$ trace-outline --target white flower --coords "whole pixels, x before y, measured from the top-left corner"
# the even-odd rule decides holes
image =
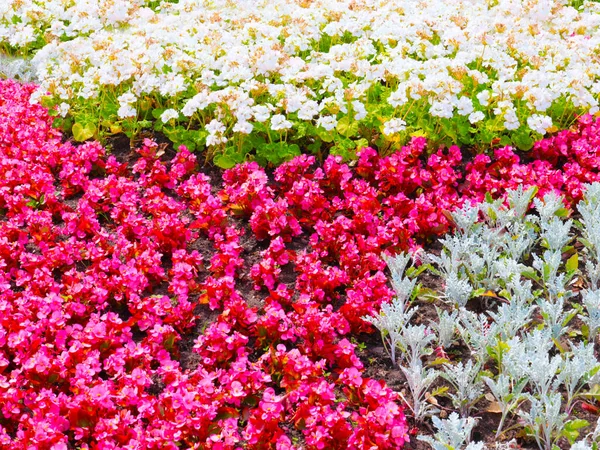
[[[473,124],[477,123],[484,119],[485,117],[484,113],[480,111],[476,111],[472,113],[471,113],[468,118],[470,123]]]
[[[266,121],[270,116],[270,112],[268,107],[264,105],[257,105],[252,107],[253,114],[256,121],[261,123]]]
[[[131,105],[131,104],[136,102],[137,98],[134,94],[130,92],[126,92],[118,97],[117,99],[120,105]]]
[[[490,98],[490,91],[486,90],[479,92],[476,96],[478,100],[482,106],[488,106]]]
[[[182,109],[182,113],[187,117],[191,117],[196,111],[205,109],[210,103],[208,93],[203,91],[197,94],[189,100],[186,103]]]
[[[520,122],[517,116],[515,111],[512,107],[505,111],[504,116],[504,125],[507,130],[515,130],[519,128],[520,124]]]
[[[227,130],[223,123],[216,119],[214,119],[205,127],[209,134],[206,140],[207,146],[212,146],[222,144],[227,142],[227,138],[222,135]]]
[[[238,132],[244,134],[249,134],[251,133],[253,129],[253,125],[250,123],[246,121],[239,121],[234,125],[233,130],[233,132]]]
[[[330,131],[334,129],[337,125],[337,120],[335,116],[323,116],[318,119],[316,123],[318,127],[319,126],[323,128],[328,131]]]
[[[169,97],[173,96],[185,90],[186,85],[185,80],[182,75],[178,74],[161,85],[160,90],[160,94],[164,96]]]
[[[467,116],[472,113],[474,109],[473,104],[470,98],[466,97],[461,97],[454,103],[457,108],[458,113],[463,116]]]
[[[358,120],[362,120],[367,114],[367,112],[363,104],[359,101],[356,100],[351,103],[355,112],[354,119],[358,121]]]
[[[137,116],[137,112],[135,108],[134,108],[128,104],[123,104],[125,105],[121,105],[117,112],[118,117],[121,118],[132,118]]]
[[[172,119],[176,119],[179,117],[179,113],[174,109],[167,109],[161,114],[160,119],[163,123],[167,123],[168,122]]]
[[[442,101],[436,101],[438,100],[432,102],[431,106],[429,111],[432,116],[446,118],[452,118],[453,114],[453,110],[454,108],[451,102],[446,100]]]
[[[271,128],[273,131],[277,131],[289,129],[293,126],[292,122],[288,121],[284,115],[280,114],[277,114],[271,117]]]
[[[304,120],[312,120],[319,112],[319,105],[317,101],[309,100],[304,103],[298,112],[298,118]]]
[[[542,135],[546,134],[548,128],[552,127],[552,121],[551,117],[543,115],[534,114],[527,119],[527,123],[529,127],[536,132]]]
[[[214,119],[204,128],[211,134],[221,134],[225,132],[226,128],[223,123],[216,119]]]
[[[390,136],[399,132],[405,130],[406,123],[404,120],[397,118],[387,121],[384,125],[383,132],[385,136]]]
[[[72,107],[83,99],[97,99],[101,94],[131,89],[118,100],[119,117],[135,117],[137,98],[162,96],[164,101],[171,101],[188,118],[212,105],[218,114],[232,114],[238,122],[266,122],[275,111],[286,115],[297,113],[300,121],[313,122],[325,107],[329,114],[351,114],[356,121],[365,119],[367,106],[382,102],[374,96],[389,94],[386,105],[406,113],[408,100],[417,100],[413,111],[450,119],[459,115],[484,122],[488,117],[486,109],[493,104],[524,102],[530,111],[519,109],[522,122],[531,114],[544,114],[557,99],[569,100],[575,107],[593,113],[598,111],[600,22],[595,2],[587,2],[576,10],[566,1],[548,0],[514,1],[461,0],[399,3],[389,0],[355,1],[352,9],[340,6],[348,2],[337,0],[302,2],[290,0],[191,1],[161,2],[159,13],[146,6],[145,0],[76,1],[54,0],[0,1],[0,45],[16,45],[15,51],[34,54],[31,70],[39,81],[39,95],[49,94]],[[506,105],[493,114],[509,129],[519,128],[520,120]],[[291,125],[283,115],[271,124],[278,129],[288,129]],[[43,43],[41,50],[31,49],[31,42]],[[486,115],[482,118],[473,108],[481,106]],[[432,33],[440,38],[440,44],[431,43]],[[475,88],[477,97],[465,97]]]
[[[61,117],[65,117],[70,109],[70,105],[67,103],[63,102],[59,105],[58,109],[58,113]]]
[[[206,142],[207,146],[212,146],[222,144],[228,141],[226,137],[210,134],[206,137]]]
[[[397,90],[391,93],[388,99],[388,103],[392,106],[394,107],[398,107],[403,105],[408,102],[408,98],[406,94],[406,88],[404,87],[400,88],[400,86]]]

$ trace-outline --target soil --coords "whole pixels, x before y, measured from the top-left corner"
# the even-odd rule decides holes
[[[364,376],[385,381],[387,385],[408,400],[410,396],[404,375],[401,370],[393,365],[383,345],[379,333],[355,335],[358,344],[357,353],[364,366]],[[494,436],[500,420],[500,414],[495,412],[490,399],[484,398],[478,402],[474,414],[478,421],[472,435],[473,441],[483,441],[487,449],[538,449],[534,441],[528,440],[511,430],[516,421],[510,415],[503,427],[505,431],[499,441]],[[230,220],[245,231],[240,241],[243,248],[244,272],[236,282],[236,288],[249,305],[257,307],[260,314],[266,295],[265,290],[256,290],[249,274],[251,266],[262,260],[261,253],[268,248],[268,242],[256,240],[246,220],[234,217]],[[196,340],[208,325],[218,318],[219,312],[210,310],[209,305],[199,305],[195,311],[200,319],[192,332],[184,336],[178,344],[182,369],[193,369],[199,364],[199,357],[193,350]],[[129,139],[123,135],[108,139],[107,147],[120,163],[127,163],[130,168],[137,160],[137,154],[131,149]],[[416,299],[417,312],[413,319],[414,324],[428,324],[437,318],[436,306],[442,309],[451,310],[445,303],[431,299]],[[420,285],[441,297],[444,286],[441,278],[429,272],[424,272],[419,277]],[[212,242],[205,238],[199,238],[190,245],[202,255],[207,266],[215,251]],[[420,434],[433,435],[434,429],[430,420],[418,424],[410,417],[410,406],[406,405],[405,410],[410,428]],[[199,170],[210,177],[214,194],[220,190],[222,170],[212,166],[205,166]],[[497,300],[484,297],[469,302],[469,310],[480,312],[492,308]],[[176,153],[163,135],[142,136],[151,137],[156,140],[164,151],[162,160],[169,161]],[[280,281],[294,288],[297,275],[293,264],[283,266]],[[469,352],[465,346],[454,345],[446,350],[453,361],[468,360]],[[298,253],[309,249],[309,236],[301,235],[287,246]],[[439,395],[434,399],[441,411],[442,418],[454,411],[449,398]],[[575,405],[573,416],[595,424],[599,417]],[[404,448],[416,450],[431,449],[430,445],[416,439],[416,433]],[[426,251],[439,254],[442,248],[438,240],[434,239]],[[155,380],[149,392],[157,396],[164,387],[159,380]],[[560,449],[570,449],[570,444],[563,438],[557,443]],[[594,424],[580,431],[582,436],[592,431]],[[446,386],[445,382],[438,380],[433,388]],[[134,338],[141,339],[144,334],[137,330]],[[207,276],[207,271],[202,271],[199,276],[201,280]],[[129,311],[117,310],[123,318]],[[577,328],[582,324],[575,318],[573,324]],[[170,261],[164,261],[164,269],[168,269]],[[294,427],[290,425],[290,436],[294,435]],[[78,198],[70,199],[76,205]],[[429,360],[436,359],[433,354]],[[161,294],[155,290],[152,294]],[[296,432],[298,438],[303,437]]]

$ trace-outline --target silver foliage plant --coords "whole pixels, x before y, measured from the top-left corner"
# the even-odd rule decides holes
[[[551,449],[561,435],[576,401],[589,388],[600,383],[600,364],[594,354],[594,344],[600,331],[600,182],[586,186],[585,199],[576,207],[582,216],[580,221],[569,219],[561,197],[552,192],[534,200],[536,188],[510,191],[504,199],[492,200],[476,205],[468,203],[451,215],[457,230],[440,240],[443,246],[442,253],[423,257],[445,281],[444,298],[448,306],[436,309],[438,317],[427,326],[410,322],[417,307],[410,304],[415,294],[416,279],[404,276],[411,257],[402,255],[387,259],[397,296],[391,304],[383,304],[379,316],[364,318],[379,329],[394,362],[404,373],[411,393],[414,418],[420,420],[436,412],[432,402],[427,402],[427,392],[440,377],[452,387],[447,394],[460,415],[454,413],[446,420],[432,417],[437,431],[434,437],[418,437],[436,449],[483,448],[483,444],[468,444],[475,421],[468,415],[485,392],[492,394],[499,406],[501,415],[496,437],[500,436],[508,415],[518,414],[540,449]],[[427,366],[425,357],[431,353],[434,344],[443,349],[451,347],[457,339],[463,342],[471,351],[471,357],[461,362],[447,362],[440,371]],[[564,337],[569,330],[568,322],[578,314],[584,324],[583,341],[564,348]],[[579,228],[584,248],[571,264],[563,259],[564,251],[572,251],[574,225]],[[473,297],[480,297],[486,308],[486,297],[494,297],[493,306],[477,314],[466,309]],[[572,448],[595,448],[600,432],[599,424],[590,444],[590,433]],[[586,289],[574,292],[570,286],[577,276],[583,276]],[[497,375],[480,370],[496,363]],[[581,295],[581,305],[571,309],[572,299]],[[580,259],[585,262],[585,271],[579,273]],[[564,402],[559,390],[566,393]]]
[[[589,290],[583,293],[583,303],[586,309],[587,315],[583,314],[579,316],[588,328],[588,339],[590,342],[594,342],[600,328],[600,290]]]
[[[478,400],[483,396],[483,382],[480,377],[481,363],[474,363],[471,359],[465,364],[459,362],[456,364],[445,364],[441,376],[449,382],[454,387],[455,391],[449,394],[452,400],[453,406],[459,410],[462,417],[468,417],[470,411]]]
[[[386,262],[392,274],[392,284],[397,294],[391,304],[383,303],[379,315],[372,317],[364,317],[365,320],[373,324],[380,332],[394,364],[398,366],[405,375],[412,399],[412,407],[413,416],[416,421],[421,421],[425,416],[436,412],[437,410],[434,406],[426,401],[426,394],[433,383],[438,377],[439,372],[424,366],[422,358],[431,353],[431,343],[437,339],[436,334],[429,328],[423,325],[413,325],[409,324],[415,309],[409,310],[409,303],[416,285],[416,279],[412,280],[404,275],[411,256],[400,254],[394,257],[387,257]],[[396,350],[400,350],[400,357],[397,357]]]
[[[453,413],[446,419],[441,419],[437,417],[433,416],[433,423],[437,430],[434,437],[426,436],[418,436],[419,440],[426,442],[431,445],[434,450],[467,450],[477,450],[484,449],[483,443],[469,443],[472,431],[476,423],[475,419],[471,418],[460,418],[457,413]]]
[[[383,342],[392,360],[393,364],[397,365],[396,352],[397,348],[403,343],[403,338],[402,334],[414,313],[414,309],[409,311],[408,308],[408,303],[412,295],[417,279],[411,280],[403,275],[411,256],[405,254],[400,254],[394,257],[386,257],[385,260],[389,267],[392,275],[392,284],[395,290],[396,295],[391,303],[382,303],[380,313],[375,316],[366,316],[362,319],[374,325],[381,333]]]
[[[590,279],[592,288],[596,289],[600,288],[600,189],[600,183],[596,182],[586,187],[584,199],[576,206],[582,217],[580,222],[582,226],[582,237],[581,242],[585,245],[587,254],[586,271]]]

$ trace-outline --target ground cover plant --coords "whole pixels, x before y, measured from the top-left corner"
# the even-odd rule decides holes
[[[353,159],[360,148],[371,146],[383,154],[409,142],[412,136],[425,136],[434,151],[441,143],[473,147],[481,151],[500,144],[527,150],[546,133],[571,127],[577,114],[598,112],[600,64],[598,60],[600,9],[598,2],[575,0],[455,0],[439,2],[372,0],[284,0],[270,1],[140,0],[83,1],[43,0],[5,0],[0,8],[0,45],[4,54],[26,58],[24,77],[40,81],[35,98],[52,109],[58,123],[78,140],[124,132],[131,136],[150,128],[163,132],[176,144],[207,151],[205,157],[226,168],[247,160],[278,164],[304,152],[318,155],[330,153]],[[11,76],[20,73],[20,64],[0,63]]]
[[[423,432],[433,445],[465,446],[478,425],[473,417],[483,390],[496,396],[501,412],[495,425],[499,436],[520,417],[531,440],[519,437],[521,444],[539,446],[578,440],[579,449],[592,447],[593,429],[577,421],[583,394],[589,409],[595,408],[591,344],[598,331],[597,195],[583,197],[589,184],[600,180],[598,170],[600,122],[586,114],[576,127],[536,143],[527,162],[507,147],[495,151],[495,159],[480,154],[467,163],[456,145],[428,155],[426,139],[417,137],[399,151],[385,157],[366,147],[352,165],[333,155],[320,166],[312,155],[299,156],[268,173],[256,163],[244,163],[222,173],[203,173],[195,154],[144,138],[133,152],[114,146],[111,152],[92,141],[76,146],[51,127],[52,118],[46,109],[29,101],[36,87],[5,81],[0,83],[0,225],[0,394],[0,446],[11,448],[397,448],[414,445]],[[445,250],[429,262],[447,278],[443,291],[414,284],[418,269],[409,269],[411,279],[403,277],[408,261],[393,256],[417,249],[456,227],[459,234],[445,237]],[[517,299],[518,279],[509,276],[512,269],[525,273],[541,287],[530,295],[490,310],[488,316],[501,325],[500,340],[487,348],[484,316],[460,310],[490,290],[498,297]],[[363,342],[372,342],[378,317],[399,320],[384,333],[401,364],[386,371],[400,373],[402,389],[393,389],[368,367],[370,351]],[[573,204],[580,213],[586,251],[579,249],[586,293],[575,313],[571,283],[578,279],[571,253],[566,265],[561,250],[572,244],[571,223],[560,218]],[[453,251],[461,258],[461,242],[481,237],[490,226],[498,239],[456,267]],[[442,305],[435,324],[413,322],[416,305],[441,296],[458,310]],[[463,342],[475,356],[459,359],[450,352],[458,337],[452,324],[459,316]],[[532,359],[522,374],[501,371],[518,350]],[[567,343],[568,319],[581,320],[583,335]],[[532,216],[527,208],[533,196],[530,186],[536,186],[538,216]],[[449,417],[433,419],[433,430],[426,432],[430,416],[441,406]],[[447,365],[432,367],[427,348],[435,350]],[[515,318],[544,328],[520,331]],[[536,357],[553,370],[535,375]],[[497,199],[520,187],[506,208]],[[549,358],[531,350],[539,342]],[[496,215],[476,205],[486,200]],[[536,257],[523,257],[536,244]],[[391,266],[391,284],[386,275],[386,260]],[[514,235],[500,239],[505,227]],[[486,225],[476,220],[487,213]],[[447,400],[439,393],[446,386]]]

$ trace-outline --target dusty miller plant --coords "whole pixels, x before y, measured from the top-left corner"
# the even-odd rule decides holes
[[[461,362],[453,365],[449,364],[444,364],[444,371],[440,375],[450,383],[454,387],[455,392],[450,394],[454,407],[458,409],[462,417],[467,417],[473,406],[479,401],[483,394],[483,382],[479,376],[482,365],[478,362],[474,364],[470,359],[465,365]]]
[[[587,327],[588,341],[590,342],[594,342],[600,328],[600,290],[588,290],[583,293],[582,299],[587,315],[581,315],[579,316]]]
[[[595,356],[593,343],[590,344],[580,343],[572,347],[572,351],[566,356],[555,384],[564,386],[567,396],[567,401],[565,407],[565,413],[570,414],[573,400],[578,396],[581,391],[590,381],[597,372],[600,367],[599,363]]]
[[[500,436],[504,423],[508,414],[516,408],[520,403],[522,399],[522,391],[528,381],[527,377],[525,376],[520,379],[516,380],[505,374],[500,374],[496,380],[488,377],[482,377],[482,378],[489,388],[492,394],[496,399],[501,410],[501,418],[496,433],[496,439]]]
[[[411,256],[404,254],[400,254],[394,257],[387,257],[386,261],[392,273],[392,284],[397,294],[391,303],[382,303],[380,313],[375,316],[364,316],[363,319],[376,327],[381,333],[383,343],[395,366],[397,364],[396,355],[396,349],[402,344],[402,332],[414,313],[414,309],[409,311],[407,303],[411,298],[416,282],[416,280],[411,280],[404,276],[404,271]]]
[[[431,327],[435,332],[437,336],[437,344],[444,349],[450,346],[454,337],[458,320],[458,312],[455,310],[450,313],[436,307],[436,311],[438,316],[438,322],[431,321]]]
[[[530,333],[525,333],[522,339],[517,336],[508,342],[508,349],[505,354],[502,363],[502,372],[516,379],[527,377],[530,381],[535,393],[543,397],[548,395],[552,389],[555,380],[559,370],[562,366],[562,358],[558,355],[551,357],[550,352],[554,344],[549,330],[546,328],[542,330],[537,329]]]
[[[484,448],[482,443],[472,443],[463,448],[470,440],[472,430],[476,423],[475,418],[460,418],[457,413],[453,413],[446,419],[440,419],[434,416],[433,423],[437,430],[433,437],[427,436],[418,436],[419,440],[426,442],[431,445],[434,450],[461,450],[465,447],[465,450],[479,450]]]
[[[25,59],[17,57],[12,57],[0,54],[0,78],[5,77],[11,79],[17,79],[23,82],[36,82],[37,78],[35,74],[35,70],[31,62]]]
[[[415,361],[420,360],[422,356],[425,356],[431,354],[430,344],[436,337],[432,330],[423,325],[406,325],[402,331],[399,343],[399,346],[403,354],[403,358],[409,366]]]
[[[508,283],[509,288],[507,291],[508,301],[500,305],[496,311],[489,311],[488,313],[495,323],[497,331],[502,341],[506,341],[512,338],[529,323],[532,314],[535,308],[528,302],[532,296],[530,292],[532,283],[528,281],[522,285],[519,281],[512,281]]]
[[[426,402],[426,394],[434,381],[438,378],[439,372],[433,369],[428,369],[424,367],[421,360],[415,360],[411,365],[400,367],[406,378],[412,398],[412,410],[414,418],[417,422],[422,421],[424,417],[438,411],[433,404]]]
[[[519,414],[534,437],[539,448],[545,450],[551,450],[554,443],[557,439],[566,422],[567,415],[561,412],[561,404],[562,398],[559,393],[550,393],[552,394],[542,395],[539,399],[529,394],[524,395],[531,404],[529,411],[520,411]]]
[[[400,347],[403,353],[402,363],[400,363],[400,368],[406,377],[413,401],[412,408],[415,420],[420,421],[427,415],[438,411],[433,406],[425,402],[425,396],[432,383],[436,380],[439,374],[437,370],[424,368],[421,357],[431,353],[429,345],[436,337],[434,333],[428,328],[423,325],[407,325],[402,332],[401,342]]]
[[[487,350],[490,345],[494,340],[497,334],[497,329],[495,324],[489,321],[489,319],[486,315],[473,313],[463,308],[459,309],[459,319],[458,330],[461,337],[472,353],[478,362],[485,363],[489,357]]]
[[[579,239],[584,245],[586,249],[587,259],[585,265],[587,274],[590,280],[593,289],[598,289],[600,280],[600,183],[597,182],[590,185],[586,185],[586,189],[584,199],[576,206],[581,216],[582,238]]]

